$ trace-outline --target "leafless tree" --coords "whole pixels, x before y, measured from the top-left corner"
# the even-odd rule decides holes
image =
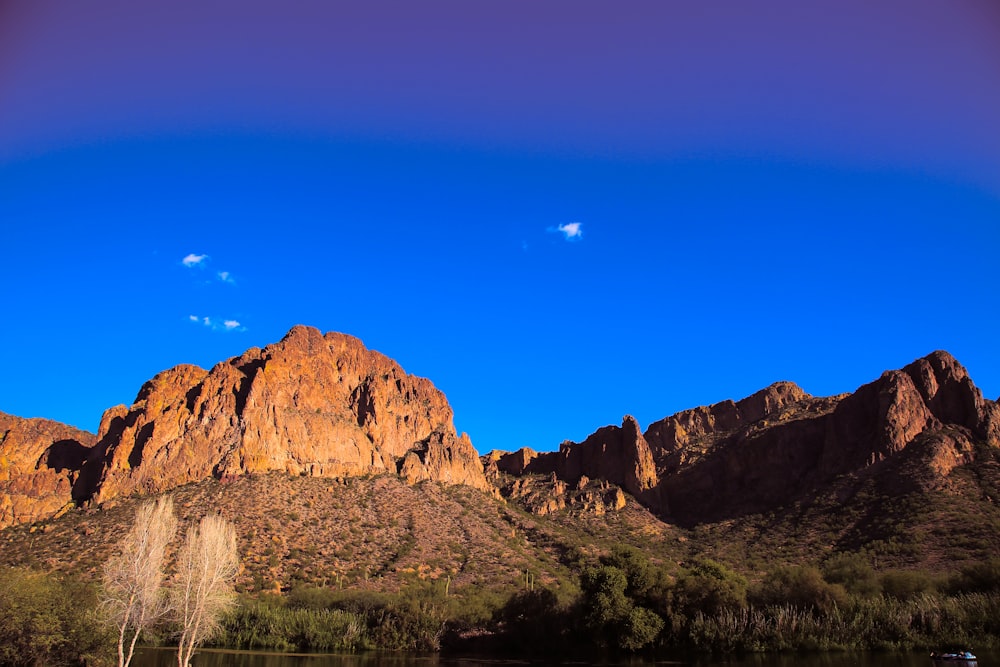
[[[222,614],[236,603],[233,583],[239,567],[235,529],[231,523],[216,515],[210,515],[203,518],[198,526],[193,526],[188,530],[186,540],[177,557],[176,580],[172,589],[173,610],[182,629],[178,649],[178,667],[188,667],[196,647],[217,632]]]
[[[119,667],[129,666],[140,633],[165,614],[167,607],[163,586],[165,551],[176,530],[177,523],[171,497],[161,497],[158,501],[145,503],[137,511],[132,528],[119,543],[117,552],[105,563],[103,574],[103,587],[101,605],[106,617],[118,631],[117,646]]]

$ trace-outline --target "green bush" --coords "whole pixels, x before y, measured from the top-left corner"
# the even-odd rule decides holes
[[[747,605],[747,582],[745,578],[722,564],[708,559],[696,561],[683,569],[674,588],[676,607],[680,612],[688,616],[693,616],[700,612],[707,615],[714,615],[725,609],[742,608]]]
[[[993,558],[987,561],[966,567],[951,580],[949,587],[953,592],[1000,592],[1000,558]]]
[[[787,604],[800,609],[828,612],[837,607],[843,607],[848,603],[849,597],[843,586],[826,582],[818,569],[808,566],[788,566],[772,570],[764,579],[752,598],[755,603],[763,606]]]
[[[880,578],[883,594],[901,600],[907,600],[912,599],[922,594],[931,592],[936,589],[936,583],[930,576],[922,572],[898,570],[884,572]]]
[[[97,615],[97,595],[94,587],[32,571],[24,568],[0,568],[0,665],[13,667],[43,665],[58,667],[89,664],[109,659],[114,647],[114,640]]]
[[[833,584],[840,584],[850,594],[866,598],[874,597],[881,592],[881,587],[876,573],[866,558],[861,554],[839,554],[827,560],[823,567],[823,574],[826,581]]]

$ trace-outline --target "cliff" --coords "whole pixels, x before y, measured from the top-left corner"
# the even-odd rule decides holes
[[[406,374],[396,362],[367,348],[353,336],[296,326],[279,342],[261,349],[253,348],[206,371],[195,366],[178,366],[157,375],[143,386],[132,406],[110,408],[103,417],[91,464],[99,467],[92,494],[98,502],[120,495],[159,492],[208,477],[224,479],[269,471],[320,477],[344,477],[391,472],[412,482],[428,479],[488,488],[478,456],[467,436],[455,434],[452,411],[444,395],[427,379]]]
[[[746,398],[687,410],[655,422],[642,434],[633,418],[627,416],[621,427],[605,426],[580,443],[563,442],[557,452],[539,454],[529,449],[513,453],[494,452],[483,460],[489,469],[506,476],[550,475],[573,486],[583,476],[615,483],[666,520],[684,525],[724,520],[748,514],[771,511],[816,497],[835,488],[841,496],[855,493],[846,480],[859,474],[878,475],[881,470],[889,471],[880,487],[888,496],[916,486],[927,489],[942,485],[953,469],[975,462],[984,452],[992,457],[1000,446],[1000,409],[995,402],[983,398],[963,367],[949,353],[937,351],[857,389],[853,394],[822,398],[811,396],[790,382],[778,382]],[[566,504],[554,498],[533,501],[539,508]],[[506,484],[504,495],[518,497],[523,486]],[[550,485],[554,493],[566,494],[569,487]],[[898,465],[904,459],[920,465]]]
[[[56,422],[44,419],[17,417],[0,412],[0,529],[11,525],[30,522],[55,515],[73,504],[73,489],[83,463],[97,439],[93,434]]]
[[[131,406],[118,405],[104,412],[97,436],[52,421],[0,416],[0,527],[46,518],[75,503],[102,502],[123,496],[156,493],[208,478],[227,479],[274,470],[301,476],[347,477],[390,472],[412,482],[431,480],[489,489],[477,453],[466,435],[455,434],[452,411],[444,395],[427,379],[406,374],[397,363],[350,336],[296,326],[277,344],[251,349],[208,370],[184,364],[159,373],[143,385]]]

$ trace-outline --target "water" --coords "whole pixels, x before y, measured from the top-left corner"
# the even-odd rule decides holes
[[[556,663],[546,660],[515,660],[443,657],[435,654],[389,653],[368,653],[347,655],[285,654],[244,651],[228,651],[204,649],[198,651],[192,662],[192,667],[542,667]],[[861,652],[844,652],[767,654],[756,654],[739,658],[699,656],[675,661],[647,661],[636,659],[614,665],[613,667],[666,667],[670,665],[683,665],[693,667],[936,667],[925,652]],[[144,649],[138,651],[132,664],[136,667],[173,667],[177,664],[174,650],[156,649]],[[1000,663],[1000,653],[975,650],[979,658],[978,667],[997,667]],[[590,667],[587,662],[565,662],[566,667]],[[968,663],[944,663],[959,667],[968,667]]]

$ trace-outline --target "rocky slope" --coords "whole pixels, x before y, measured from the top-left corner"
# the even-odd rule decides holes
[[[96,436],[51,422],[0,416],[0,527],[44,520],[76,505],[93,508],[121,498],[159,493],[211,479],[225,485],[266,472],[292,477],[346,479],[383,474],[412,484],[427,480],[456,484],[501,497],[540,516],[611,520],[623,511],[640,508],[673,527],[734,526],[763,531],[769,522],[796,533],[798,525],[824,525],[811,539],[849,549],[900,535],[894,524],[938,534],[945,545],[950,531],[931,528],[954,507],[973,507],[982,519],[973,530],[982,550],[992,545],[993,505],[1000,496],[1000,408],[982,396],[962,366],[946,352],[936,352],[842,396],[815,398],[789,382],[776,383],[747,398],[683,411],[641,429],[633,417],[600,429],[580,443],[564,442],[556,452],[494,452],[479,459],[467,437],[455,433],[447,400],[428,380],[407,375],[395,362],[345,335],[296,326],[279,342],[220,363],[209,370],[183,365],[160,373],[143,386],[133,404],[108,409]]]
[[[507,480],[496,478],[507,496],[523,495],[524,483],[509,480],[529,475],[552,475],[570,486],[553,486],[553,494],[566,496],[582,478],[601,478],[620,486],[666,520],[686,526],[774,510],[825,493],[846,476],[892,470],[897,488],[886,487],[887,494],[917,482],[928,488],[943,484],[950,472],[1000,448],[1000,410],[995,402],[984,399],[964,369],[950,354],[938,351],[861,387],[853,394],[823,398],[812,397],[790,382],[777,383],[747,398],[687,410],[653,423],[642,433],[633,418],[626,416],[621,427],[605,426],[580,443],[564,442],[557,452],[539,454],[528,449],[513,453],[495,452],[485,459],[486,465],[507,476]],[[905,453],[925,463],[904,473],[885,463]],[[545,508],[566,503],[555,498],[534,498],[534,507]]]
[[[184,364],[158,374],[142,387],[133,405],[107,409],[96,437],[52,423],[20,420],[4,439],[3,506],[0,526],[46,517],[72,502],[102,502],[122,496],[156,493],[211,477],[225,480],[257,472],[278,471],[304,476],[343,477],[392,472],[411,482],[430,480],[488,488],[478,456],[467,436],[455,434],[452,411],[444,395],[428,380],[406,374],[398,364],[382,354],[366,349],[357,338],[301,326],[294,328],[279,342],[220,363],[210,370]]]
[[[761,571],[780,562],[819,562],[837,552],[866,554],[881,567],[922,567],[944,571],[997,554],[1000,545],[1000,409],[983,398],[965,371],[948,353],[937,352],[839,397],[813,398],[791,383],[776,383],[747,398],[679,412],[642,429],[631,416],[578,442],[564,442],[556,452],[494,452],[479,459],[466,436],[455,434],[448,402],[427,380],[407,375],[396,363],[348,336],[296,326],[282,341],[222,362],[210,370],[178,365],[145,383],[133,404],[107,410],[97,436],[44,420],[0,416],[0,554],[0,562],[95,573],[143,495],[170,492],[185,522],[215,510],[237,522],[246,568],[241,582],[247,589],[288,588],[299,583],[398,587],[415,578],[445,578],[463,586],[509,585],[529,570],[550,583],[571,579],[568,566],[581,552],[596,553],[629,543],[669,562],[707,556]]]

